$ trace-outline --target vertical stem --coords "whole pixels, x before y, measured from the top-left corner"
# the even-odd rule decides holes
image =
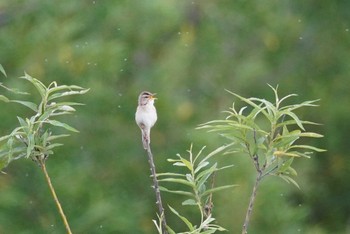
[[[61,205],[59,201],[53,186],[51,182],[51,180],[46,169],[45,163],[44,159],[39,159],[38,161],[45,176],[50,190],[52,194],[54,200],[57,206],[59,212],[61,216],[65,226],[66,230],[68,234],[72,234],[69,224],[66,217],[64,213]]]
[[[156,170],[155,165],[153,159],[153,155],[151,151],[150,145],[148,145],[147,151],[149,160],[150,168],[153,180],[153,187],[155,191],[156,197],[156,204],[158,205],[159,213],[161,219],[162,225],[162,232],[163,234],[167,234],[168,233],[166,229],[167,225],[161,198],[161,196],[158,181],[156,175]]]
[[[257,176],[256,179],[253,189],[250,199],[248,208],[247,210],[245,219],[242,230],[242,234],[247,234],[248,232],[248,227],[254,204],[257,192],[258,187],[260,183],[260,181],[262,177],[262,173],[263,172],[259,171]]]

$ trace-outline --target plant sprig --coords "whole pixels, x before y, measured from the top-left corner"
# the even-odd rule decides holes
[[[40,81],[26,74],[20,78],[30,82],[35,87],[41,98],[39,105],[31,101],[11,99],[4,95],[0,95],[0,100],[9,103],[16,103],[24,106],[30,109],[34,112],[32,116],[24,118],[17,116],[19,126],[13,129],[10,134],[0,137],[0,171],[14,160],[22,158],[30,158],[38,164],[42,170],[44,174],[50,190],[68,234],[72,233],[67,219],[64,213],[53,186],[45,165],[47,158],[54,153],[55,148],[63,144],[56,142],[60,138],[69,136],[69,134],[57,134],[51,128],[59,127],[64,129],[69,132],[77,132],[79,131],[66,123],[56,120],[54,117],[73,113],[75,110],[72,106],[82,105],[81,103],[60,101],[61,97],[84,94],[90,90],[74,85],[69,86],[65,85],[58,85],[55,81],[46,86]],[[13,94],[29,94],[16,89],[8,88],[0,82],[0,87]],[[7,76],[2,66],[0,66],[0,72]]]
[[[46,87],[43,83],[27,74],[20,78],[25,79],[35,86],[36,89],[40,95],[41,99],[40,104],[25,100],[10,99],[4,95],[0,95],[0,100],[9,103],[18,103],[30,109],[34,112],[32,116],[24,118],[20,117],[17,117],[19,124],[10,134],[0,137],[0,171],[12,161],[23,157],[30,158],[36,162],[39,158],[46,159],[49,155],[53,154],[53,149],[63,144],[59,143],[55,143],[54,141],[63,137],[69,136],[69,134],[55,134],[50,127],[59,127],[71,132],[78,132],[78,130],[66,123],[53,119],[57,116],[69,114],[73,113],[76,109],[72,106],[82,105],[84,104],[73,102],[60,102],[56,100],[66,96],[83,94],[90,90],[74,85],[70,86],[64,85],[59,85],[55,82],[50,83],[50,85]],[[28,94],[23,92],[0,85],[7,90],[16,94]]]
[[[224,231],[225,229],[217,225],[212,223],[215,219],[213,218],[211,210],[212,208],[212,193],[233,187],[236,185],[227,185],[214,187],[214,182],[212,182],[211,186],[208,186],[208,179],[218,171],[231,167],[233,165],[222,167],[218,167],[217,163],[211,163],[210,160],[213,156],[225,150],[229,145],[220,147],[204,157],[201,155],[205,147],[204,147],[195,155],[192,153],[192,144],[188,152],[188,157],[184,157],[177,153],[177,159],[167,159],[176,167],[180,167],[185,169],[185,173],[177,172],[160,173],[156,175],[159,179],[159,182],[173,183],[183,185],[185,189],[178,190],[174,190],[163,187],[159,187],[164,191],[181,195],[183,195],[188,198],[182,202],[182,205],[196,206],[200,214],[200,223],[198,226],[193,224],[185,217],[181,215],[173,208],[169,206],[170,210],[184,222],[188,229],[189,230],[183,233],[213,233],[216,231]],[[175,233],[169,226],[169,233]]]
[[[278,94],[278,87],[274,88],[270,86],[274,93],[275,98],[274,102],[259,98],[254,97],[248,98],[243,97],[235,93],[227,91],[247,105],[237,110],[234,102],[229,111],[225,112],[229,114],[225,120],[214,120],[200,125],[198,129],[207,129],[211,132],[217,132],[221,135],[229,139],[234,147],[235,152],[240,152],[249,156],[257,172],[256,180],[251,197],[242,231],[242,234],[246,234],[258,186],[263,178],[270,175],[277,176],[289,183],[293,184],[299,188],[299,184],[291,177],[297,175],[296,170],[292,167],[293,159],[302,157],[309,158],[313,152],[323,152],[323,149],[309,145],[301,144],[297,144],[298,140],[306,137],[311,138],[317,138],[324,137],[320,134],[306,131],[305,125],[319,125],[310,121],[301,120],[295,112],[298,108],[315,107],[318,100],[306,101],[298,104],[284,105],[286,100],[297,95],[293,94],[280,98]]]

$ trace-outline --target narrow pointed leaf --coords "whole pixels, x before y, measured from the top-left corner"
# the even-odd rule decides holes
[[[38,110],[38,108],[36,104],[32,102],[27,101],[15,100],[10,100],[10,102],[18,103],[25,106],[29,108],[35,112],[39,111]]]
[[[79,132],[78,130],[72,127],[67,124],[54,120],[47,120],[46,123],[48,123],[54,126],[65,128],[66,130],[74,132]]]
[[[170,210],[176,215],[185,223],[189,230],[190,231],[194,231],[195,229],[191,222],[186,218],[178,213],[175,209],[170,206],[169,205]]]
[[[0,71],[6,78],[7,76],[6,71],[5,70],[1,64],[0,65]]]
[[[226,186],[221,186],[206,190],[202,195],[203,196],[205,196],[215,192],[220,191],[226,189],[232,188],[235,187],[239,186],[237,185],[224,185]]]

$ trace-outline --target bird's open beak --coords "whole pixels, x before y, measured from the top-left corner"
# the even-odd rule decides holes
[[[156,99],[154,100],[158,99],[155,97],[156,93],[154,93],[151,95],[151,99]]]

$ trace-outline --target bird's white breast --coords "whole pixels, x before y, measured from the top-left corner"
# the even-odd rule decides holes
[[[154,125],[157,120],[157,115],[156,110],[152,103],[149,103],[143,106],[138,106],[137,109],[135,116],[135,119],[138,125],[142,124],[145,125],[146,128],[150,128]]]

